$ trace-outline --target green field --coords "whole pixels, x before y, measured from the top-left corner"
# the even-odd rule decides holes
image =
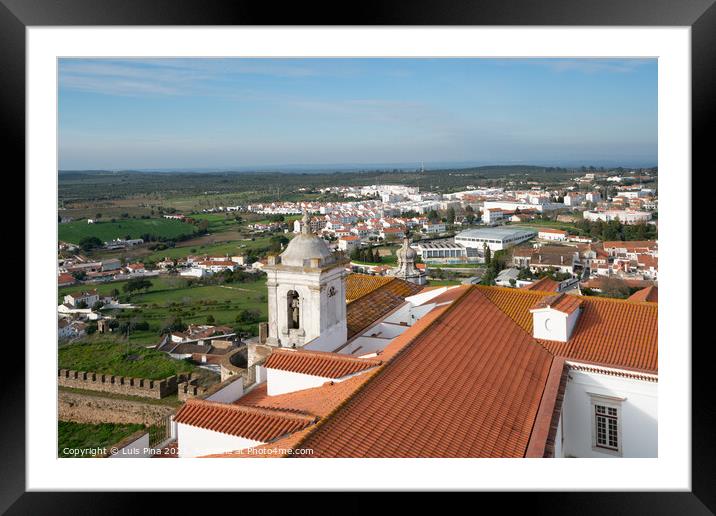
[[[173,359],[163,352],[154,350],[132,344],[128,345],[120,339],[98,335],[84,341],[61,346],[58,350],[58,364],[59,368],[156,380],[161,379],[183,372],[192,372],[196,367],[189,362]]]
[[[145,428],[140,424],[115,424],[111,423],[89,424],[58,421],[58,457],[83,458],[90,458],[89,450],[95,448],[107,448],[117,443],[126,437]],[[72,453],[67,449],[80,450],[87,450],[86,454]]]
[[[65,295],[82,290],[89,290],[96,289],[100,295],[109,295],[116,288],[121,294],[123,285],[128,281],[117,281],[113,282],[95,284],[75,285],[60,287],[58,290],[58,303],[62,303]],[[177,277],[160,276],[149,278],[153,285],[148,291],[168,289],[186,285],[188,280]]]
[[[145,234],[171,239],[194,234],[197,230],[194,225],[175,220],[154,218],[155,219],[121,219],[114,222],[108,221],[101,221],[90,225],[85,221],[76,221],[58,225],[59,240],[76,244],[84,237],[95,236],[104,242],[119,238],[139,238]]]
[[[130,332],[130,342],[134,345],[145,345],[156,344],[161,340],[160,331],[171,318],[178,317],[186,324],[206,324],[208,315],[214,317],[214,324],[228,325],[241,331],[256,334],[258,321],[267,321],[266,280],[263,276],[254,281],[221,285],[203,285],[197,281],[176,276],[149,278],[153,286],[146,291],[128,296],[122,289],[124,281],[81,287],[86,288],[96,288],[100,294],[107,295],[114,289],[120,290],[120,301],[136,305],[135,309],[111,311],[120,322],[127,320],[148,322],[149,326],[148,330],[135,330]],[[237,324],[236,317],[242,310],[257,310],[260,316],[257,322]],[[58,290],[58,303],[62,302],[65,294],[78,290],[80,286],[68,286]]]
[[[253,240],[240,240],[229,242],[224,242],[215,244],[195,245],[184,245],[157,251],[143,258],[144,260],[157,262],[166,257],[177,259],[186,257],[193,254],[202,255],[222,256],[225,255],[234,256],[247,254],[253,251],[261,255],[270,246],[270,236],[266,237],[258,237]],[[291,234],[285,235],[290,238]]]

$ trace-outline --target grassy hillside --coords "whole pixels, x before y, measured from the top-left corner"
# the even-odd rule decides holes
[[[98,336],[97,340],[92,339],[85,342],[75,343],[60,347],[58,351],[58,364],[60,368],[91,372],[157,380],[183,372],[189,372],[195,369],[194,365],[188,362],[173,359],[163,352],[127,344],[118,339],[108,339],[100,340]]]
[[[171,239],[194,234],[197,228],[191,224],[175,220],[154,218],[155,219],[124,219],[113,222],[109,221],[102,221],[90,224],[83,220],[58,225],[59,240],[77,244],[84,237],[94,236],[103,241],[109,241],[116,238],[140,238],[145,234]]]

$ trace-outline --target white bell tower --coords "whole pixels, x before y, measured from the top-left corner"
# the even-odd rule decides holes
[[[263,268],[267,275],[269,323],[267,345],[298,348],[310,344],[310,349],[332,351],[347,341],[346,311],[345,262],[336,258],[331,252],[324,240],[311,232],[308,215],[304,213],[301,232],[291,240],[285,251],[278,256],[269,257],[269,264]]]

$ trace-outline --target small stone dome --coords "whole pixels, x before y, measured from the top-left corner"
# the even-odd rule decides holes
[[[308,214],[304,213],[302,220],[302,231],[290,241],[285,251],[280,256],[282,264],[290,266],[297,266],[301,267],[307,265],[309,260],[314,259],[319,259],[320,266],[336,263],[336,259],[323,239],[316,235],[310,232]]]

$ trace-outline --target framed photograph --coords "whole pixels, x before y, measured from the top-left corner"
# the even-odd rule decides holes
[[[712,413],[705,346],[691,346],[692,320],[700,306],[691,302],[692,170],[706,167],[707,131],[714,123],[716,9],[710,0],[655,5],[648,2],[456,2],[449,8],[435,5],[361,4],[349,20],[309,6],[278,11],[239,4],[158,1],[134,11],[122,2],[1,0],[2,114],[10,128],[7,150],[26,171],[26,330],[24,363],[5,370],[2,509],[10,514],[73,513],[88,503],[134,507],[121,491],[529,491],[528,504],[546,511],[621,512],[710,514],[714,511]]]

